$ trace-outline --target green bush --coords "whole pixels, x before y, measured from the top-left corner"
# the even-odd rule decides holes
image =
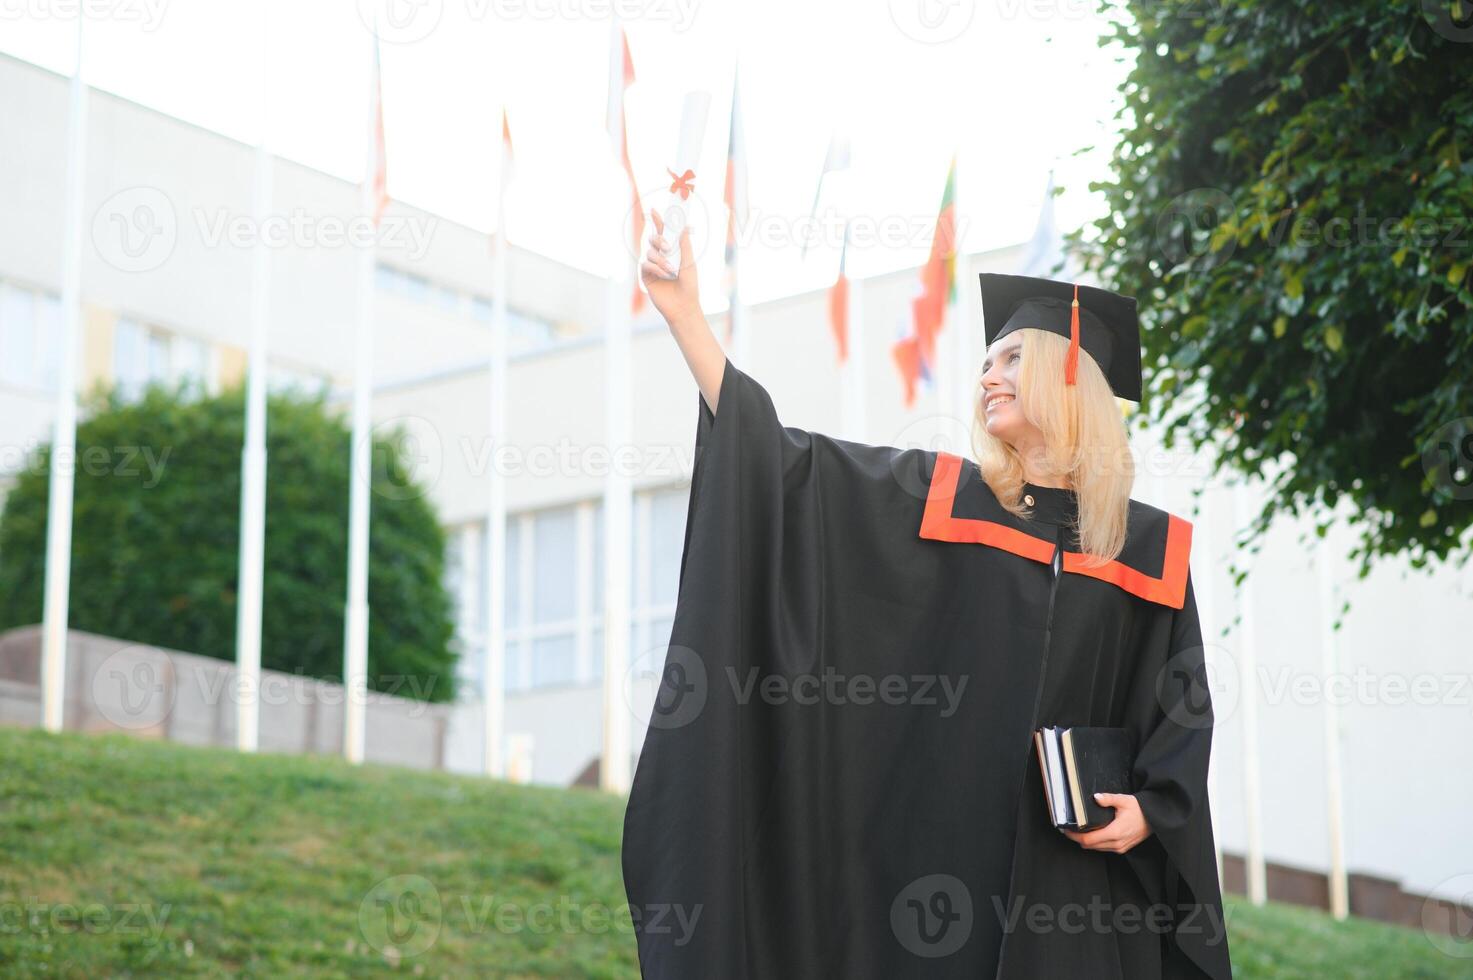
[[[70,627],[136,642],[234,660],[244,398],[239,388],[209,398],[153,387],[132,403],[108,392],[93,396],[77,432],[70,612]],[[262,667],[340,680],[343,660],[349,497],[349,430],[319,399],[275,394],[268,401],[268,460]],[[375,438],[371,508],[369,592],[370,612],[368,678],[370,688],[433,701],[450,701],[455,694],[450,601],[442,585],[445,538],[421,485],[413,479],[396,433]],[[20,475],[0,515],[0,629],[38,622],[42,614],[50,446],[46,446]]]
[[[1259,530],[1279,511],[1313,514],[1323,536],[1328,509],[1345,497],[1358,527],[1361,575],[1378,556],[1403,554],[1418,568],[1449,557],[1466,563],[1473,516],[1473,248],[1473,147],[1473,7],[1464,0],[1353,0],[1307,4],[1297,0],[1129,0],[1104,4],[1121,15],[1108,42],[1123,45],[1135,62],[1125,83],[1112,181],[1091,185],[1105,196],[1106,215],[1076,239],[1108,285],[1140,298],[1147,370],[1153,377],[1143,413],[1194,446],[1213,445],[1219,466],[1270,478],[1271,498],[1255,528]]]

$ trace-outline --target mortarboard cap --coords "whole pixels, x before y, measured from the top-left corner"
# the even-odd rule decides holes
[[[1092,357],[1101,369],[1116,397],[1139,402],[1142,392],[1139,327],[1136,300],[1103,289],[1035,277],[982,273],[980,279],[986,345],[1020,328],[1041,328],[1072,340],[1066,371],[1067,382],[1073,385],[1079,348]]]

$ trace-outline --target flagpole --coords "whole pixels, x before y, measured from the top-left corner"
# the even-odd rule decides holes
[[[266,390],[270,273],[270,252],[264,234],[257,234],[252,256],[252,308],[249,338],[245,428],[242,467],[236,646],[237,671],[237,748],[243,752],[256,752],[259,744],[259,699],[262,629],[267,454],[266,445]],[[263,59],[261,94],[261,132],[255,149],[253,203],[256,229],[265,227],[272,199],[272,160],[266,145],[269,75]],[[270,39],[268,6],[262,6],[263,38]],[[263,39],[263,55],[268,41]]]
[[[372,458],[370,413],[373,355],[373,292],[377,236],[359,249],[357,275],[357,314],[353,339],[355,355],[352,407],[352,437],[350,453],[350,495],[348,585],[345,619],[344,684],[345,688],[344,755],[351,764],[363,763],[365,755],[366,674],[369,618],[368,597],[368,555]],[[368,152],[360,197],[361,212],[367,217],[376,214],[374,187],[377,146],[376,132],[380,94],[376,23],[371,34],[373,49],[373,67],[370,80],[370,108],[366,128]]]
[[[728,167],[728,179],[732,184],[732,200],[728,202],[733,212],[728,217],[731,235],[731,250],[728,260],[730,281],[728,318],[732,342],[732,358],[741,369],[750,370],[750,322],[747,310],[741,298],[740,253],[740,235],[736,234],[736,223],[746,221],[747,213],[744,135],[740,118],[739,87],[740,79],[738,66],[733,75],[732,117],[729,124]]]
[[[841,370],[843,428],[850,440],[862,442],[867,440],[867,411],[865,365],[865,343],[863,321],[865,280],[855,277],[848,280],[848,300],[846,312],[846,325],[848,357]]]
[[[1261,782],[1259,769],[1258,708],[1256,685],[1255,612],[1252,592],[1256,581],[1251,572],[1241,587],[1241,602],[1239,630],[1241,698],[1242,702],[1244,799],[1246,834],[1245,874],[1248,897],[1255,906],[1266,903],[1266,871],[1262,840],[1261,815]],[[1246,485],[1238,484],[1234,489],[1234,499],[1236,522],[1240,528],[1247,528],[1250,519],[1246,497]]]
[[[1194,536],[1199,546],[1191,552],[1195,560],[1192,575],[1196,602],[1203,640],[1203,658],[1207,681],[1216,676],[1213,652],[1216,648],[1215,638],[1218,620],[1217,588],[1213,570],[1220,560],[1213,548],[1212,516],[1215,510],[1210,498],[1210,487],[1206,487],[1199,502]],[[1209,768],[1207,776],[1209,800],[1219,798],[1218,793],[1220,760],[1215,754],[1209,752]],[[1209,807],[1209,820],[1213,824],[1214,854],[1219,883],[1223,878],[1223,863],[1221,837],[1218,833],[1212,810]],[[1218,735],[1214,727],[1213,740]]]
[[[620,793],[628,789],[630,778],[631,719],[623,703],[623,686],[629,658],[629,581],[632,505],[632,479],[617,466],[610,465],[604,484],[603,623],[604,655],[602,741],[600,787],[606,791]],[[618,457],[618,448],[628,443],[630,427],[630,258],[621,224],[611,240],[613,265],[608,279],[605,320],[605,440],[612,458]],[[623,107],[624,59],[623,28],[617,15],[612,18],[609,71],[609,127],[611,135],[623,145],[624,120]],[[615,166],[620,165],[621,146],[614,146]]]
[[[975,413],[972,407],[974,398],[973,379],[973,350],[972,335],[974,320],[971,312],[971,301],[974,295],[970,284],[972,280],[966,251],[963,246],[965,228],[963,216],[959,160],[955,165],[955,176],[953,188],[954,239],[953,244],[956,298],[952,306],[956,363],[955,404],[963,443],[955,451],[964,456],[970,453],[970,434]]]
[[[503,136],[499,152],[500,173],[497,220],[493,257],[493,321],[489,373],[489,429],[491,446],[485,570],[487,612],[483,680],[485,708],[484,770],[490,777],[501,778],[505,773],[505,754],[503,749],[505,698],[505,618],[506,516],[505,477],[497,463],[497,455],[506,439],[506,390],[508,334],[509,330],[506,213],[508,171],[511,161],[506,142],[505,110],[503,106]]]
[[[1331,915],[1338,920],[1347,919],[1349,912],[1348,882],[1345,848],[1340,720],[1339,706],[1331,696],[1324,696],[1325,770],[1327,801],[1327,826],[1330,850],[1329,895]],[[1334,624],[1336,590],[1327,538],[1321,540],[1317,557],[1317,574],[1319,593],[1323,688],[1327,693],[1338,672],[1338,651]]]
[[[43,726],[54,733],[64,729],[68,617],[77,417],[76,374],[82,313],[80,285],[86,162],[87,88],[83,80],[83,48],[85,17],[79,10],[77,18],[75,63],[70,89],[62,292],[63,315],[53,437],[50,457],[41,677]]]

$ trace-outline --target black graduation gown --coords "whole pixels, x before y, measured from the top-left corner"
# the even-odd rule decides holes
[[[1001,508],[972,463],[945,452],[866,445],[781,425],[765,388],[727,361],[715,415],[701,399],[676,615],[659,692],[627,805],[622,866],[644,976],[654,978],[1121,978],[1231,976],[1205,786],[1213,720],[1202,673],[1202,643],[1187,564],[1191,525],[1178,517],[1132,500],[1126,550],[1104,569],[1083,569],[1064,525],[1074,498],[1067,491],[1030,487],[1037,501],[1033,520],[1019,520]],[[1032,743],[1036,700],[1037,724],[1125,726],[1136,737],[1135,792],[1154,833],[1124,855],[1083,849],[1049,824]],[[1049,652],[1042,690],[1039,666],[1046,644]]]

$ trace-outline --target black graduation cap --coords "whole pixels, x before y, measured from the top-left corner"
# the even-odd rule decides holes
[[[1074,384],[1074,368],[1080,347],[1096,361],[1117,397],[1139,402],[1142,391],[1139,328],[1136,299],[1099,288],[1028,276],[981,273],[980,278],[986,345],[1020,328],[1041,328],[1073,340],[1065,373],[1069,384]]]

